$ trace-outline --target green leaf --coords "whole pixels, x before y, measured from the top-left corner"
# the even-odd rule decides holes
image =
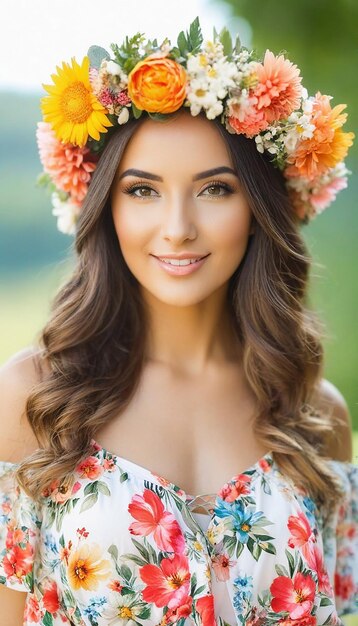
[[[177,44],[181,55],[185,56],[188,51],[189,47],[189,46],[188,42],[184,33],[184,31],[181,31],[178,36],[177,40]]]
[[[98,497],[98,493],[95,493],[90,495],[85,498],[80,509],[80,512],[82,512],[92,507],[97,501]]]
[[[216,40],[219,36],[219,35],[214,25],[213,30],[213,40]]]
[[[131,588],[123,586],[121,590],[121,594],[124,595],[128,595],[136,593]]]
[[[136,119],[140,118],[143,112],[143,110],[137,108],[133,102],[132,101],[131,107],[132,105],[133,114]]]
[[[115,561],[119,560],[118,559],[118,549],[116,545],[114,544],[112,544],[108,549],[109,554],[112,556]]]
[[[110,496],[111,494],[107,484],[102,481],[98,481],[98,491],[107,496]]]
[[[233,52],[239,54],[241,49],[241,43],[240,39],[238,35],[236,35],[235,43],[234,45]]]
[[[45,626],[53,626],[53,617],[46,609],[46,611],[42,619],[42,624]]]
[[[232,53],[233,46],[232,45],[232,41],[230,33],[226,27],[225,27],[221,30],[219,38],[221,42],[223,45],[223,51],[225,56],[230,56]]]
[[[148,116],[153,119],[156,120],[166,120],[170,116],[170,112],[169,114],[165,114],[156,112],[148,112]]]
[[[131,579],[132,575],[132,572],[130,568],[125,564],[123,564],[120,569],[122,577],[129,583]]]
[[[126,557],[140,566],[144,566],[144,565],[148,564],[147,560],[143,559],[140,557],[134,554],[130,554],[132,555],[126,555]]]
[[[198,15],[191,24],[190,23],[188,38],[189,43],[191,52],[198,52],[203,41],[203,38]]]
[[[88,483],[84,489],[84,495],[86,495],[86,496],[92,493],[96,493],[98,491],[97,486],[98,481],[94,481],[89,483]]]
[[[89,58],[91,67],[96,67],[94,68],[99,69],[102,61],[104,59],[110,60],[110,56],[108,52],[103,48],[99,46],[93,45],[88,49],[87,55]]]

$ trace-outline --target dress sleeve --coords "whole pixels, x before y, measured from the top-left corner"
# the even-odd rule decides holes
[[[14,477],[15,464],[8,462],[0,461],[0,583],[14,590],[26,592],[34,592],[34,577],[33,572],[41,524],[39,512],[39,505],[28,496],[19,486]]]
[[[344,482],[344,498],[338,505],[334,530],[335,548],[334,586],[337,610],[339,615],[352,614],[358,614],[358,465],[344,462],[334,462],[334,466]]]

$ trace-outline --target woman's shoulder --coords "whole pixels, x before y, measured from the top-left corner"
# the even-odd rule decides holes
[[[17,463],[38,448],[38,443],[26,416],[26,401],[32,389],[41,379],[41,372],[39,368],[40,350],[34,346],[28,346],[12,355],[0,368],[0,428],[1,432],[0,449],[0,460]]]

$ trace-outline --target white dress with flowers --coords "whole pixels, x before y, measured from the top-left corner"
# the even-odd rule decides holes
[[[93,440],[93,453],[79,464],[65,485],[55,481],[36,503],[14,481],[15,464],[0,461],[0,582],[12,589],[27,593],[23,625],[60,626],[165,626],[173,624],[180,626],[270,626],[317,626],[343,624],[340,616],[358,612],[358,465],[331,460],[331,468],[343,481],[345,493],[324,523],[315,502],[278,469],[272,453],[268,453],[245,471],[231,478],[218,493],[207,499],[208,513],[195,511],[198,500],[164,478],[126,459],[110,453]]]

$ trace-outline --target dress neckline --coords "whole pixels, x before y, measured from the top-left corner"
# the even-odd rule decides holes
[[[245,469],[233,475],[221,486],[217,492],[194,495],[190,494],[178,485],[169,480],[165,477],[152,471],[148,468],[134,462],[128,459],[111,452],[100,444],[92,437],[91,444],[96,451],[100,452],[104,455],[108,455],[117,461],[119,465],[133,474],[139,474],[143,477],[159,485],[165,489],[174,492],[182,498],[186,503],[194,501],[206,496],[211,496],[216,499],[222,490],[226,485],[237,481],[237,477],[243,474],[251,475],[264,472],[271,468],[274,463],[273,454],[271,450],[267,452],[255,462]]]

